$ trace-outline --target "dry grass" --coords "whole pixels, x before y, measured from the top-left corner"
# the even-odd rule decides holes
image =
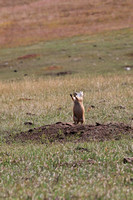
[[[38,1],[30,0],[26,0],[20,3],[20,1],[16,0],[12,1],[8,0],[4,1],[2,0],[0,4],[0,33],[1,37],[0,40],[0,47],[8,47],[21,45],[25,45],[41,41],[45,41],[51,39],[91,33],[100,32],[106,30],[111,30],[123,28],[132,27],[133,16],[132,12],[133,8],[133,4],[132,0],[124,1],[120,0],[116,1],[112,0],[90,0],[92,1],[84,0],[85,1],[79,0],[76,1],[72,0],[36,0]]]
[[[84,102],[86,113],[86,123],[94,124],[96,122],[106,123],[111,121],[116,122],[123,122],[129,124],[131,124],[133,91],[132,90],[132,77],[127,75],[120,76],[116,75],[103,77],[104,76],[90,77],[83,77],[85,78],[75,76],[70,78],[69,77],[64,79],[60,78],[51,79],[51,78],[45,80],[43,79],[36,80],[32,79],[26,79],[22,81],[18,82],[0,82],[1,123],[2,131],[12,130],[12,129],[16,131],[25,129],[24,124],[25,121],[29,121],[33,122],[33,126],[35,127],[49,123],[54,123],[58,121],[67,121],[72,122],[72,102],[69,96],[70,93],[76,90],[77,91],[83,90],[85,95],[84,98]],[[33,114],[32,116],[28,116],[27,113]],[[90,111],[88,113],[87,111],[89,107]],[[93,104],[94,108],[90,109]]]

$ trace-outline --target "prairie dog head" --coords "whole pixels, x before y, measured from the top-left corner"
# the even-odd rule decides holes
[[[83,91],[79,91],[81,92],[75,92],[72,94],[74,95],[70,94],[71,97],[74,102],[78,101],[79,102],[83,102]]]
[[[77,99],[79,101],[83,101],[83,91],[79,91],[81,92],[76,92],[73,94],[76,100]]]

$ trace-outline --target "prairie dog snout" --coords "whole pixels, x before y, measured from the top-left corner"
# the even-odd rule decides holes
[[[83,93],[81,90],[78,94],[76,91],[73,95],[71,93],[70,95],[74,103],[73,110],[73,118],[74,124],[78,124],[80,122],[81,124],[85,122],[85,112],[83,102]]]

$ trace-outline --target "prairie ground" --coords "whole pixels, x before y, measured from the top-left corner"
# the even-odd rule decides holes
[[[59,121],[72,123],[72,102],[69,94],[75,91],[84,90],[84,101],[86,121],[86,125],[104,124],[111,123],[122,123],[130,127],[132,126],[133,92],[132,88],[133,84],[132,71],[132,30],[125,30],[99,35],[71,38],[71,41],[66,39],[37,44],[32,46],[8,49],[1,50],[1,58],[0,105],[1,103],[0,130],[1,137],[0,145],[1,151],[0,155],[1,175],[0,181],[1,199],[133,199],[132,186],[133,186],[132,175],[132,164],[123,162],[124,157],[133,157],[132,129],[129,135],[128,130],[119,132],[116,138],[114,135],[111,140],[100,141],[96,141],[92,138],[90,142],[78,141],[80,136],[80,131],[73,135],[63,142],[59,141],[55,142],[47,137],[44,131],[38,143],[34,140],[28,140],[32,129],[37,128],[39,135],[40,127],[49,124],[53,124]],[[14,140],[17,134],[21,135],[21,132],[29,133],[26,140]],[[57,135],[62,138],[63,134],[61,130],[58,130]],[[126,67],[130,67],[129,72]],[[68,73],[63,74],[63,72],[72,72]]]
[[[44,1],[26,0],[22,2],[16,0],[13,2],[6,0],[6,2],[2,0],[0,3],[0,78],[0,199],[35,199],[39,200],[50,199],[62,199],[66,200],[73,199],[97,199],[101,200],[106,199],[133,199],[133,173],[132,162],[125,162],[126,158],[133,157],[133,46],[132,9],[133,5],[132,1],[89,1],[76,1]],[[76,91],[84,91],[85,118],[86,118],[85,126],[80,125],[76,126],[72,125],[72,111],[73,103],[70,98],[69,94]],[[105,127],[103,136],[101,130]],[[54,130],[50,136],[50,130]],[[58,129],[51,128],[56,126]],[[58,140],[54,138],[58,136]]]

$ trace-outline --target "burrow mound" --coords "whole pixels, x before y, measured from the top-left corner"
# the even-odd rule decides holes
[[[96,123],[96,125],[75,125],[70,123],[66,123],[59,122],[50,125],[46,125],[38,128],[30,129],[26,132],[22,132],[18,134],[15,135],[14,140],[18,140],[22,142],[29,141],[27,140],[34,141],[44,143],[49,141],[50,142],[61,141],[59,142],[72,141],[101,141],[113,139],[118,140],[124,135],[127,136],[127,135],[133,138],[133,129],[129,126],[122,123],[118,124],[111,124],[113,123],[106,124],[102,124]]]

